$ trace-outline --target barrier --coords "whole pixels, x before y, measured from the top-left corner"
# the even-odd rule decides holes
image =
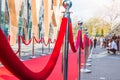
[[[58,33],[58,38],[57,40],[51,56],[47,64],[42,71],[41,71],[37,73],[35,73],[29,70],[19,59],[14,53],[8,42],[5,37],[1,29],[0,30],[0,38],[1,36],[0,45],[0,59],[3,65],[16,76],[20,79],[25,80],[39,80],[37,79],[42,80],[44,80],[49,76],[53,69],[55,65],[59,55],[61,44],[62,46],[63,39],[66,29],[66,25],[68,20],[67,18],[63,18],[62,21],[59,34]],[[12,66],[11,64],[12,62]]]
[[[44,39],[43,37],[43,42],[45,46],[46,46],[49,44],[50,40],[49,38],[46,44]]]
[[[43,56],[47,54],[44,54],[44,45],[47,46],[48,46],[48,50],[50,51],[50,43],[54,44],[55,42],[55,40],[52,42],[50,38],[48,40],[46,44],[44,38],[42,38],[39,40],[37,40],[34,36],[34,38],[37,43],[41,43],[42,45],[42,54],[41,55]]]
[[[68,55],[69,43],[70,41],[71,48],[73,52],[76,52],[78,49],[79,47],[79,51],[78,56],[79,56],[78,61],[78,74],[80,75],[80,70],[81,63],[80,59],[81,55],[80,56],[81,52],[81,48],[83,48],[82,41],[82,33],[80,29],[78,32],[78,36],[76,42],[76,46],[73,39],[72,29],[72,25],[70,19],[70,15],[69,8],[71,7],[72,3],[68,0],[67,0],[63,2],[63,4],[66,10],[64,17],[62,19],[59,35],[58,33],[58,39],[57,37],[56,43],[50,58],[48,62],[44,68],[39,72],[34,72],[28,69],[19,59],[20,58],[17,58],[7,41],[4,35],[1,30],[0,28],[0,37],[2,38],[0,42],[0,59],[4,66],[10,71],[17,77],[22,80],[46,80],[46,79],[51,73],[54,68],[55,65],[58,58],[59,54],[63,41],[64,35],[65,37],[65,48],[64,52],[65,52],[63,56],[63,68],[64,80],[65,80],[69,79],[67,78],[68,72]],[[34,35],[33,33],[33,38],[32,53],[34,56]],[[49,44],[48,43],[44,43],[44,41],[44,39],[42,39],[40,40],[37,42],[41,42],[41,41],[42,40],[42,43],[46,44],[45,45]],[[80,80],[80,76],[79,76],[78,75],[78,80]],[[70,33],[70,37],[68,36]],[[50,42],[49,39],[48,42]],[[7,56],[7,60],[6,58]],[[11,64],[12,62],[12,66]]]
[[[49,41],[48,45],[49,43],[48,48],[49,53],[50,51],[50,47],[51,39],[49,39]]]
[[[93,47],[93,43],[91,39],[89,40],[90,44],[90,52],[87,62],[92,62],[92,57]]]
[[[40,55],[44,56],[45,55],[44,52],[44,39],[42,37],[42,43],[41,41],[42,45],[42,54]]]
[[[80,40],[80,35],[82,34],[80,29],[79,31],[78,29],[77,40],[76,38],[76,43],[74,43],[72,30],[72,23],[70,23],[70,34],[69,32],[70,36],[70,39],[69,37],[70,41],[71,48],[73,52],[77,52],[79,45],[81,41]],[[82,39],[81,38],[81,40],[82,40]],[[75,44],[76,44],[76,45],[75,46]],[[82,47],[81,46],[81,48],[82,48]]]
[[[19,52],[19,58],[21,53],[21,51],[20,53],[21,49],[21,46],[20,41],[21,43],[20,38],[20,34],[18,37],[18,43],[17,41],[18,45],[18,51],[14,54],[18,54]]]
[[[87,61],[89,54],[89,47],[90,45],[88,35],[87,29],[85,29],[84,40],[84,56],[85,56],[84,60],[85,58],[84,62],[85,60],[83,69],[81,69],[81,71],[87,73],[91,73],[91,70],[88,70],[86,66],[87,66]]]
[[[35,39],[36,43],[40,43],[41,42],[43,38],[42,38],[38,40],[37,40],[35,36],[34,37],[34,41]]]
[[[79,30],[80,34],[81,35],[77,36],[77,39],[79,37],[80,40],[78,44],[77,42],[76,45],[80,44],[79,45],[79,46],[78,59],[78,80],[82,79],[81,78],[81,51],[82,39],[82,22],[78,22]]]
[[[22,41],[25,45],[29,45],[32,41],[32,37],[28,42],[28,44],[23,37],[24,36],[20,36],[22,40]]]
[[[33,38],[32,42],[33,40],[32,45],[32,56],[29,58],[36,58],[34,51],[34,34],[33,32],[33,37],[31,38]]]

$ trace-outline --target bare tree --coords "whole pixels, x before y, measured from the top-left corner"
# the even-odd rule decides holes
[[[120,8],[119,3],[120,5],[120,0],[108,0],[111,1],[109,5],[106,5],[104,6],[105,8],[104,12],[105,11],[104,17],[108,22],[110,26],[110,30],[113,30],[116,26],[114,25],[118,25],[118,24],[120,21],[119,17],[120,19]]]

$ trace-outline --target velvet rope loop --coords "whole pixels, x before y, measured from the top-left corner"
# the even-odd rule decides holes
[[[69,33],[70,35],[69,39],[71,48],[73,52],[76,52],[78,49],[79,45],[82,40],[81,38],[80,40],[80,38],[82,34],[81,30],[78,30],[76,42],[76,44],[74,43],[73,36],[72,27],[72,23],[68,24],[70,25],[70,33]],[[81,48],[81,45],[80,46]]]
[[[17,52],[14,53],[17,54],[20,52],[20,36],[18,36],[18,48]]]
[[[45,39],[43,39],[44,45],[47,46],[50,42],[51,39],[49,38],[47,42],[48,43],[45,43]]]
[[[0,42],[0,59],[3,65],[17,77],[21,80],[46,80],[46,79],[51,73],[54,68],[58,58],[60,51],[63,41],[64,36],[66,31],[66,28],[68,20],[67,18],[63,18],[62,21],[59,34],[58,35],[58,39],[57,37],[56,43],[50,58],[48,62],[44,68],[39,72],[33,72],[24,65],[14,53],[8,42],[5,37],[1,29],[0,30],[0,39],[1,37]],[[12,62],[12,66],[11,64]]]
[[[34,41],[35,39],[36,43],[38,43],[42,42],[43,38],[42,38],[38,40],[37,40],[35,36],[34,37]]]
[[[28,42],[28,44],[23,37],[22,35],[21,37],[22,41],[25,45],[29,45],[32,41],[32,37]]]

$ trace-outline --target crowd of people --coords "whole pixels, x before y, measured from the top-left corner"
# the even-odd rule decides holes
[[[115,34],[111,37],[104,37],[102,36],[98,38],[95,37],[93,41],[94,43],[94,48],[96,48],[96,45],[99,44],[100,46],[100,48],[106,48],[108,53],[109,53],[113,52],[111,53],[116,54],[116,52],[120,51],[120,36],[116,36]]]

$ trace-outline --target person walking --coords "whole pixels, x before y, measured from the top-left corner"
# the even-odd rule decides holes
[[[96,48],[97,40],[95,36],[94,41],[94,48]]]

